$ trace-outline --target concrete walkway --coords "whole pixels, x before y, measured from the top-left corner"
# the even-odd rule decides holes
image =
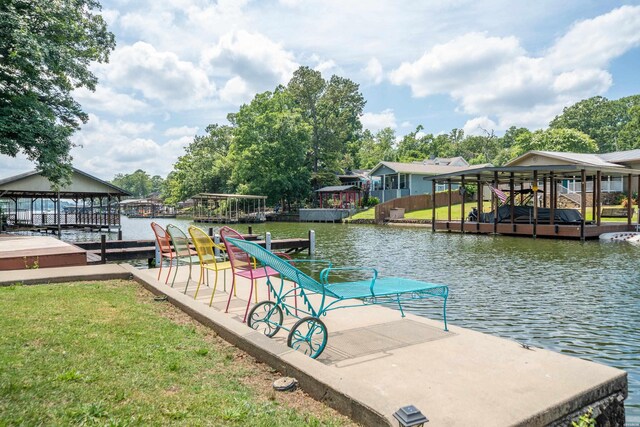
[[[212,309],[208,305],[212,289],[202,287],[196,301],[193,297],[196,287],[193,281],[184,295],[187,267],[181,266],[175,288],[156,281],[157,270],[138,270],[130,266],[105,265],[69,268],[13,272],[12,280],[28,283],[74,280],[99,277],[105,279],[110,274],[132,277],[156,294],[166,294],[171,302],[204,324],[213,328],[224,338],[287,375],[295,376],[308,393],[365,425],[398,425],[391,415],[402,406],[413,404],[429,418],[431,426],[489,426],[566,424],[568,417],[576,417],[589,406],[610,405],[626,396],[626,373],[620,370],[538,348],[526,349],[516,342],[450,325],[450,332],[442,331],[442,322],[411,315],[402,318],[398,311],[379,306],[371,306],[338,310],[323,318],[329,332],[328,347],[316,361],[286,347],[286,330],[270,339],[242,324],[249,282],[238,282],[238,297],[233,297],[229,314],[223,312],[228,294],[222,290],[226,284],[219,283]],[[260,299],[266,299],[266,286],[260,285]],[[426,300],[425,304],[441,304],[441,299]],[[8,272],[1,272],[0,283],[6,282]],[[231,275],[227,274],[226,288],[230,289]],[[199,267],[193,267],[197,281]]]

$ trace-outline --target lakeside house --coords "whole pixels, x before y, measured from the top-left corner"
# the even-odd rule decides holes
[[[382,202],[413,195],[428,194],[432,192],[430,177],[438,175],[458,172],[490,166],[490,164],[470,165],[463,157],[454,157],[452,158],[441,158],[429,159],[419,162],[406,163],[382,161],[371,170],[370,176],[377,178],[370,193],[371,196],[376,197]],[[435,191],[445,191],[445,184],[438,184]],[[451,188],[457,190],[458,184]]]

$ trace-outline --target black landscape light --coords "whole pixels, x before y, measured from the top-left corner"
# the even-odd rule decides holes
[[[419,409],[412,405],[402,407],[392,415],[399,421],[399,427],[404,427],[423,426],[425,422],[429,421],[426,416],[423,415]]]

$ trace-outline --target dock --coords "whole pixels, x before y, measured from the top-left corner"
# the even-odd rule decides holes
[[[185,285],[187,268],[180,268],[177,282],[183,285],[172,288],[156,280],[156,271],[137,269],[129,265],[112,265],[15,272],[0,272],[0,285],[9,281],[23,280],[30,283],[62,281],[69,277],[95,277],[98,268],[110,267],[114,275],[129,274],[136,281],[156,295],[167,295],[167,301],[218,333],[221,337],[287,376],[295,377],[304,391],[364,425],[398,425],[392,414],[400,408],[412,404],[429,419],[429,426],[502,426],[525,425],[530,426],[569,425],[592,406],[599,425],[624,425],[624,400],[627,394],[627,377],[624,371],[540,348],[523,346],[517,342],[451,325],[446,333],[440,318],[429,319],[409,314],[403,319],[398,311],[382,306],[368,306],[335,311],[323,318],[329,332],[328,346],[316,361],[286,346],[286,332],[282,331],[271,339],[241,323],[246,302],[243,298],[250,285],[246,280],[238,280],[238,298],[233,298],[229,313],[224,313],[227,295],[222,289],[230,290],[231,278],[228,274],[225,286],[218,285],[213,307],[208,306],[211,288],[202,289],[194,300],[195,282],[190,285],[186,295],[179,291]],[[262,282],[258,285],[259,299],[267,299],[267,291]],[[107,270],[100,270],[106,280]],[[284,325],[290,325],[292,319],[287,319]]]
[[[38,269],[40,268],[70,266],[81,266],[87,264],[86,251],[72,244],[61,241],[53,237],[39,236],[26,236],[6,234],[0,234],[0,270]]]

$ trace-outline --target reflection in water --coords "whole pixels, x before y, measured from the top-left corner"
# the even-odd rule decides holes
[[[638,268],[640,249],[627,243],[611,243],[567,241],[436,233],[424,228],[406,228],[329,224],[268,223],[252,226],[255,233],[271,232],[274,239],[306,236],[309,229],[317,230],[317,258],[328,259],[339,265],[375,266],[382,275],[394,275],[450,285],[448,315],[452,324],[508,338],[623,369],[629,373],[629,397],[626,402],[627,414],[636,417],[640,416],[640,332],[637,326],[640,322],[640,272]],[[123,234],[125,239],[153,239],[148,219],[128,219],[123,216]],[[409,311],[435,319],[441,319],[440,304],[427,301],[409,307]],[[71,240],[98,240],[96,235],[68,231],[63,238]],[[187,220],[157,219],[159,224],[175,223],[184,228],[190,224]],[[247,225],[239,225],[239,230],[246,233]]]

